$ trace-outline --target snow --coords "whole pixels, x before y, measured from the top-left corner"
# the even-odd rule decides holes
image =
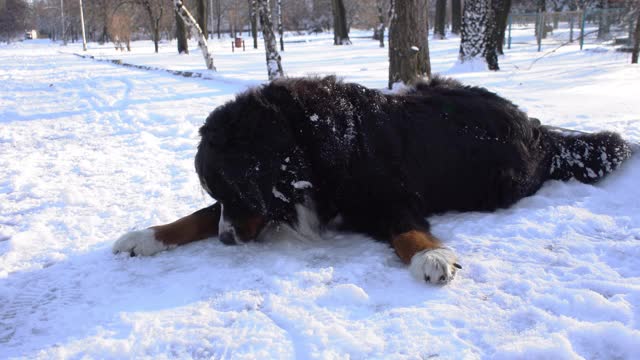
[[[283,194],[275,188],[275,185],[272,189],[272,193],[274,196],[275,197],[287,203],[289,202],[289,199]]]
[[[420,358],[475,359],[479,358],[632,359],[640,355],[640,159],[636,157],[595,187],[573,182],[549,182],[536,194],[507,209],[491,213],[450,213],[431,218],[434,233],[455,251],[462,268],[450,284],[441,287],[414,280],[390,247],[357,234],[329,233],[312,243],[284,237],[275,241],[228,247],[212,239],[146,257],[111,254],[111,245],[125,232],[172,221],[211,203],[194,173],[193,163],[199,127],[211,110],[232,98],[235,93],[266,80],[263,49],[231,53],[229,38],[211,44],[218,71],[205,79],[176,76],[163,71],[141,70],[78,57],[80,45],[60,46],[39,40],[0,46],[0,358],[184,358],[283,359],[348,358],[409,359]],[[433,69],[469,84],[485,86],[508,98],[545,123],[585,131],[618,130],[629,141],[640,142],[640,103],[637,99],[640,68],[629,64],[629,56],[600,45],[568,45],[542,58],[535,43],[518,43],[500,59],[501,72],[474,71],[457,68],[458,38],[430,42]],[[289,76],[333,73],[369,87],[384,88],[387,82],[387,48],[379,49],[378,42],[352,36],[353,46],[333,47],[331,35],[288,37],[282,62]],[[120,53],[109,47],[90,43],[88,53],[100,59],[120,59],[125,63],[205,73],[205,64],[194,42],[192,55],[175,55],[174,44],[161,44],[160,55],[153,54],[151,42],[134,42],[132,53]]]
[[[302,189],[309,188],[313,187],[312,183],[308,181],[300,180],[302,181],[296,181],[292,182],[292,186],[297,189]]]

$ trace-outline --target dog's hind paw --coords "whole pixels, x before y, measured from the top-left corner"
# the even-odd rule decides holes
[[[417,279],[432,284],[447,284],[454,278],[457,270],[462,267],[457,263],[455,252],[447,248],[437,248],[424,250],[417,253],[412,257],[409,269],[412,275]]]
[[[128,253],[132,256],[149,256],[168,249],[171,248],[155,238],[155,230],[149,229],[145,229],[143,230],[131,231],[121,236],[113,245],[112,250],[114,254],[121,253]]]

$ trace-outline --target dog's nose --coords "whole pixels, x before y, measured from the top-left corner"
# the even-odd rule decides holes
[[[219,235],[219,239],[223,244],[228,245],[236,245],[235,236],[232,231],[227,231],[225,232],[224,232]]]

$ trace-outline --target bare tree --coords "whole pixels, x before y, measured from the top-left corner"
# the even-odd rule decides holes
[[[408,84],[413,83],[422,78],[427,78],[431,76],[428,43],[427,0],[395,0],[389,33],[389,89],[397,82]]]
[[[332,12],[333,4],[333,0],[312,0],[312,17],[313,21],[312,26],[314,32],[322,31],[326,29],[330,29],[333,24],[333,17]]]
[[[221,4],[222,0],[215,0],[214,9],[215,9],[216,19],[216,28],[217,38],[220,39],[221,37],[221,33],[222,13],[222,9]]]
[[[374,39],[380,40],[380,47],[384,47],[384,42],[385,30],[387,26],[385,15],[384,7],[385,1],[383,0],[376,0],[377,20],[377,25],[374,32]],[[387,10],[389,19],[391,14],[392,1]]]
[[[535,28],[535,32],[536,36],[541,36],[542,38],[546,38],[547,36],[547,28],[545,24],[538,21],[536,21]],[[541,14],[545,13],[547,8],[546,0],[537,0],[537,12]]]
[[[174,0],[174,4],[176,13],[180,16],[191,33],[198,41],[199,48],[200,48],[204,58],[208,70],[215,70],[213,55],[209,52],[206,34],[203,33],[198,24],[191,14],[184,6],[182,0]]]
[[[160,22],[164,14],[165,2],[161,0],[135,0],[141,5],[142,5],[147,15],[150,24],[152,41],[154,42],[154,47],[155,53],[158,53],[159,48],[160,34]]]
[[[600,0],[597,6],[600,12],[599,15],[598,33],[597,38],[603,40],[610,38],[611,16],[609,9],[609,0]]]
[[[205,37],[208,33],[207,18],[207,0],[196,0],[196,18],[197,22],[200,27],[201,31],[205,34]]]
[[[111,6],[111,2],[107,0],[100,0],[96,2],[99,9],[99,14],[101,22],[102,30],[101,37],[99,43],[103,44],[109,41],[108,35],[108,31],[109,17],[112,12],[110,8]],[[63,37],[62,33],[60,37]]]
[[[332,0],[332,6],[334,23],[334,45],[350,45],[351,43],[348,33],[347,22],[346,17],[346,13],[343,0]]]
[[[498,54],[502,55],[504,54],[503,47],[506,31],[508,23],[508,19],[511,8],[512,0],[494,0],[493,4],[495,9],[496,15],[496,21],[497,31],[496,35],[497,51]]]
[[[188,39],[188,35],[185,23],[184,22],[177,12],[175,14],[176,28],[177,48],[178,54],[189,54]]]
[[[465,2],[459,59],[461,63],[469,62],[479,59],[486,63],[489,70],[499,70],[498,59],[498,44],[502,41],[498,27],[496,14],[507,5],[507,0],[466,0]]]
[[[284,34],[283,25],[282,2],[282,0],[277,0],[277,4],[278,22],[278,31],[279,35],[280,51],[284,51],[283,32]]]
[[[4,39],[8,44],[15,37],[19,35],[23,37],[26,23],[27,23],[29,10],[29,5],[23,0],[2,0],[0,3],[0,33],[4,38]]]
[[[434,30],[433,39],[445,39],[446,11],[446,6],[447,0],[436,0],[434,26]]]
[[[269,0],[259,0],[260,20],[265,45],[266,61],[269,81],[284,76],[284,74],[281,63],[281,58],[278,52],[276,38],[273,29],[273,24],[271,18],[271,9]]]
[[[632,52],[632,64],[637,64],[640,50],[640,7],[637,11],[636,21],[634,34],[633,38],[634,40],[634,44]]]
[[[131,50],[130,42],[133,24],[132,15],[129,13],[121,12],[112,16],[108,25],[108,32],[111,39],[114,44],[115,48],[122,51],[126,48],[127,52]]]
[[[451,33],[456,34],[460,34],[462,23],[462,0],[451,0]]]
[[[256,0],[248,0],[249,12],[249,17],[251,29],[251,32],[253,40],[253,45],[254,49],[258,49],[258,40],[257,17],[258,17],[257,10],[257,5]]]

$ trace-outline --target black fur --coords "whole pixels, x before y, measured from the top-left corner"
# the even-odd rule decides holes
[[[224,205],[225,217],[244,218],[258,214],[271,221],[296,222],[294,205],[312,199],[322,221],[327,221],[340,213],[347,226],[381,239],[412,229],[429,229],[425,216],[446,211],[488,211],[508,206],[537,191],[546,180],[575,178],[591,184],[615,169],[631,153],[628,145],[615,133],[565,135],[530,118],[511,102],[482,88],[464,86],[454,80],[439,78],[420,84],[402,94],[390,95],[328,77],[278,80],[238,95],[235,100],[220,107],[210,114],[200,131],[202,138],[196,157],[196,169],[206,190]],[[311,183],[312,187],[301,186],[300,180]]]

